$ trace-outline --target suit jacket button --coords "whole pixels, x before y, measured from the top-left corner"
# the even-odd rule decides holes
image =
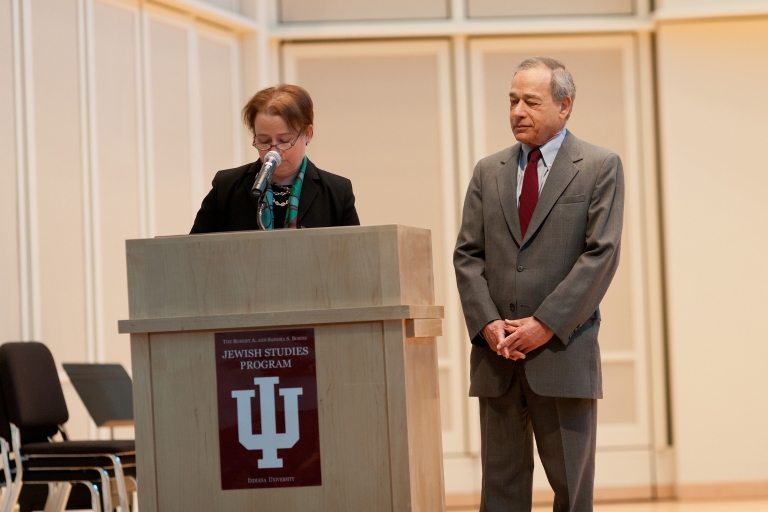
[[[511,312],[515,312],[516,308],[515,304],[514,303],[510,303],[509,308]]]
[[[524,268],[522,265],[518,265],[517,267],[517,271],[520,272],[521,272],[525,269]]]

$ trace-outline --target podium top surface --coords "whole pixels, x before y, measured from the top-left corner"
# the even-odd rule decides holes
[[[194,317],[178,317],[125,320],[118,321],[118,329],[120,333],[160,333],[190,331],[223,330],[329,324],[341,323],[370,322],[391,320],[442,319],[444,315],[444,306],[432,305],[400,305],[353,308],[231,314]]]
[[[321,313],[325,310],[364,310],[358,309],[398,306],[434,306],[431,234],[429,230],[397,225],[385,225],[267,231],[250,231],[166,237],[126,241],[130,320],[121,322],[121,332],[138,332],[135,320],[196,318],[199,324],[206,317],[310,311]],[[133,321],[134,329],[126,327]]]
[[[187,244],[193,241],[220,242],[224,241],[245,240],[257,238],[261,240],[271,240],[285,238],[327,237],[348,235],[357,236],[363,233],[376,233],[383,234],[408,233],[418,236],[432,237],[429,229],[393,224],[385,225],[355,226],[328,227],[324,228],[290,229],[284,229],[264,231],[259,230],[207,233],[188,235],[158,236],[150,238],[130,239],[126,240],[126,248],[148,245]]]

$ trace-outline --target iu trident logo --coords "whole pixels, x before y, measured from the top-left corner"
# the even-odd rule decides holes
[[[232,397],[237,400],[239,442],[248,450],[262,450],[262,458],[258,460],[258,468],[283,468],[283,460],[277,457],[277,449],[285,449],[292,448],[300,438],[298,408],[298,396],[303,394],[303,388],[282,388],[278,390],[284,401],[286,432],[278,434],[276,427],[276,413],[274,388],[279,382],[279,377],[254,378],[254,382],[260,390],[261,434],[253,434],[251,414],[251,400],[255,395],[255,390],[238,390],[232,391]]]

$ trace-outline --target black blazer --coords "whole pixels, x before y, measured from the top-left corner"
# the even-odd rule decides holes
[[[251,190],[262,162],[258,160],[240,167],[217,172],[212,183],[212,189],[204,199],[189,234],[232,231],[257,230],[257,203],[251,194]],[[360,224],[356,210],[351,180],[319,169],[308,159],[298,207],[297,225],[301,228],[310,228],[355,225]]]

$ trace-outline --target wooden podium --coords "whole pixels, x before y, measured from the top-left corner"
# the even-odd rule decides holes
[[[442,307],[434,305],[431,239],[429,230],[393,225],[258,232],[238,232],[126,241],[130,320],[119,321],[119,331],[131,334],[140,512],[211,511],[327,512],[366,511],[445,511],[436,346],[435,337],[441,334]],[[215,333],[313,327],[314,331],[320,454],[321,486],[222,490]]]

